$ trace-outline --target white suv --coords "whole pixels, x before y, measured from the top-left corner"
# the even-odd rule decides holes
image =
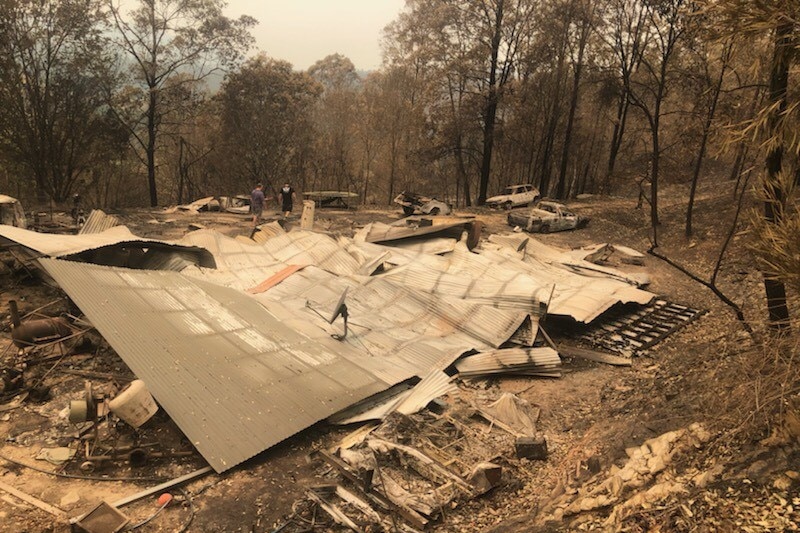
[[[500,195],[494,196],[486,200],[486,205],[493,208],[497,208],[501,207],[508,210],[514,207],[521,206],[526,206],[530,204],[540,197],[540,193],[538,189],[529,184],[520,184],[507,186]]]

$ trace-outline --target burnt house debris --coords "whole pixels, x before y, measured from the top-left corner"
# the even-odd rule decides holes
[[[326,468],[330,483],[308,487],[295,515],[318,510],[334,523],[358,532],[378,527],[417,532],[446,517],[446,510],[503,485],[504,470],[516,460],[547,460],[549,437],[537,430],[538,409],[512,395],[474,400],[475,384],[508,376],[559,378],[564,370],[560,345],[568,355],[620,365],[698,316],[700,312],[666,302],[647,290],[648,276],[602,265],[612,251],[608,245],[569,251],[555,249],[522,234],[482,235],[481,223],[473,217],[410,216],[390,225],[373,221],[349,238],[265,223],[249,236],[232,237],[204,228],[172,241],[140,238],[104,212],[94,211],[78,235],[51,235],[0,225],[0,253],[9,253],[9,269],[33,273],[63,292],[55,313],[45,309],[22,317],[15,303],[9,311],[9,348],[4,356],[3,403],[12,411],[56,375],[86,378],[85,387],[66,398],[62,432],[73,440],[58,455],[87,475],[150,462],[187,461],[196,471],[224,473],[318,423],[360,427],[333,450],[316,450],[312,459]],[[100,514],[123,528],[129,519],[116,509],[124,499],[88,508],[71,522],[82,527]],[[89,360],[102,349],[120,358],[120,366],[109,371],[64,366],[66,359]],[[175,424],[182,437],[172,442],[158,438],[158,423]],[[205,199],[185,206],[190,212],[216,208]],[[397,479],[412,475],[414,491]],[[621,247],[625,257],[638,259],[636,251]],[[236,208],[223,201],[221,210]]]

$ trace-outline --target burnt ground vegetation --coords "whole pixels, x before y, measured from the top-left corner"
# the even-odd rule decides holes
[[[616,367],[564,357],[562,378],[501,378],[466,382],[457,393],[443,398],[444,412],[421,412],[399,426],[390,424],[381,430],[400,439],[434,438],[435,421],[446,415],[459,422],[460,442],[448,452],[464,461],[492,460],[503,467],[502,482],[486,494],[451,504],[428,528],[433,531],[776,531],[797,529],[800,479],[800,427],[796,333],[772,338],[760,321],[766,316],[761,278],[747,245],[753,237],[744,218],[737,228],[720,270],[719,288],[740,304],[757,334],[747,335],[730,311],[712,293],[662,261],[648,256],[644,268],[653,276],[650,290],[668,299],[707,311],[702,317],[634,359],[631,367]],[[134,376],[99,336],[90,333],[78,354],[61,359],[57,351],[41,355],[50,358],[26,370],[25,378],[49,386],[49,396],[19,400],[9,394],[0,414],[0,481],[65,510],[70,517],[81,514],[103,499],[111,501],[204,466],[198,453],[182,457],[151,458],[141,467],[124,460],[112,461],[88,473],[76,459],[57,466],[34,459],[41,449],[74,444],[76,428],[65,419],[65,406],[80,395],[90,371],[102,378],[90,379],[98,392],[115,392]],[[308,459],[311,451],[330,448],[355,428],[330,427],[321,422],[221,476],[209,475],[172,491],[176,500],[140,531],[273,531],[282,526],[286,531],[341,530],[307,502],[306,489],[331,482],[336,474],[324,462]],[[712,269],[737,207],[726,187],[708,185],[700,190],[693,238],[683,237],[684,192],[680,186],[665,190],[662,197],[661,251],[703,278]],[[636,198],[590,196],[570,205],[593,219],[585,230],[538,236],[543,242],[567,248],[599,242],[624,244],[643,251],[649,247],[647,212],[636,208]],[[547,437],[550,454],[546,462],[515,458],[510,435],[470,415],[470,405],[477,400],[498,398],[504,392],[512,392],[539,409],[537,429]],[[188,214],[133,210],[115,214],[137,235],[166,239],[182,236],[190,223],[199,223],[232,236],[250,232],[246,218],[216,213]],[[56,287],[7,269],[0,278],[0,306],[3,310],[3,364],[7,366],[15,351],[8,345],[8,300],[17,299],[24,314],[52,302],[45,313],[76,312]],[[107,430],[119,445],[149,445],[161,452],[191,451],[191,446],[163,411],[136,433],[122,427]],[[59,531],[61,526],[48,514],[4,492],[0,496],[0,531]],[[368,221],[399,218],[399,212],[376,208],[350,211],[317,211],[317,228],[347,235]],[[509,231],[503,212],[474,209],[488,233]],[[134,524],[144,520],[156,511],[155,495],[123,508]],[[659,455],[663,435],[672,435],[669,456]],[[790,295],[791,309],[798,309],[796,295]]]

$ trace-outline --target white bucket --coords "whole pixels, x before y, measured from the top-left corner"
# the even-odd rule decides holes
[[[157,412],[158,407],[152,396],[149,392],[144,382],[140,380],[134,380],[129,386],[109,402],[109,407],[112,412],[124,421],[133,427],[138,428],[153,416]]]

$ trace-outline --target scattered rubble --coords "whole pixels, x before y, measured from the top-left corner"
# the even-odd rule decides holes
[[[321,510],[334,523],[358,532],[376,528],[417,531],[447,520],[448,512],[509,482],[516,461],[546,461],[558,444],[536,428],[540,409],[511,394],[479,399],[470,388],[486,380],[562,376],[563,362],[547,329],[560,330],[565,320],[596,348],[611,348],[590,332],[607,328],[606,312],[624,303],[640,312],[657,297],[643,288],[647,279],[606,265],[610,246],[565,253],[521,235],[481,236],[481,222],[472,217],[409,217],[389,226],[374,221],[348,239],[270,222],[235,238],[201,227],[172,242],[140,238],[102,211],[93,211],[79,235],[56,236],[0,225],[0,246],[12,255],[12,269],[52,281],[70,297],[62,313],[13,319],[10,334],[19,352],[4,358],[4,409],[12,412],[41,393],[54,376],[91,380],[59,401],[66,406],[47,429],[52,435],[35,457],[90,475],[157,462],[201,466],[133,496],[94,504],[71,522],[89,532],[97,515],[118,530],[130,521],[118,508],[211,472],[223,473],[317,423],[371,425],[341,441],[333,453],[319,448],[312,455],[327,467],[328,484],[307,487],[288,524]],[[569,345],[564,354],[621,366],[630,359]],[[102,352],[121,358],[115,368],[67,367],[65,361],[92,361]],[[213,197],[178,207],[193,212],[215,209]],[[48,512],[64,519],[78,501],[63,496],[65,511],[52,506]],[[585,499],[558,507],[564,516],[590,506]],[[586,496],[600,506],[613,492],[606,486]],[[164,423],[176,424],[175,439],[159,438]],[[342,195],[319,193],[314,201],[343,200]],[[648,347],[668,334],[659,328],[657,337],[645,339]],[[215,208],[241,209],[225,200]],[[648,469],[659,460],[646,456]],[[24,431],[16,442],[25,446]]]

